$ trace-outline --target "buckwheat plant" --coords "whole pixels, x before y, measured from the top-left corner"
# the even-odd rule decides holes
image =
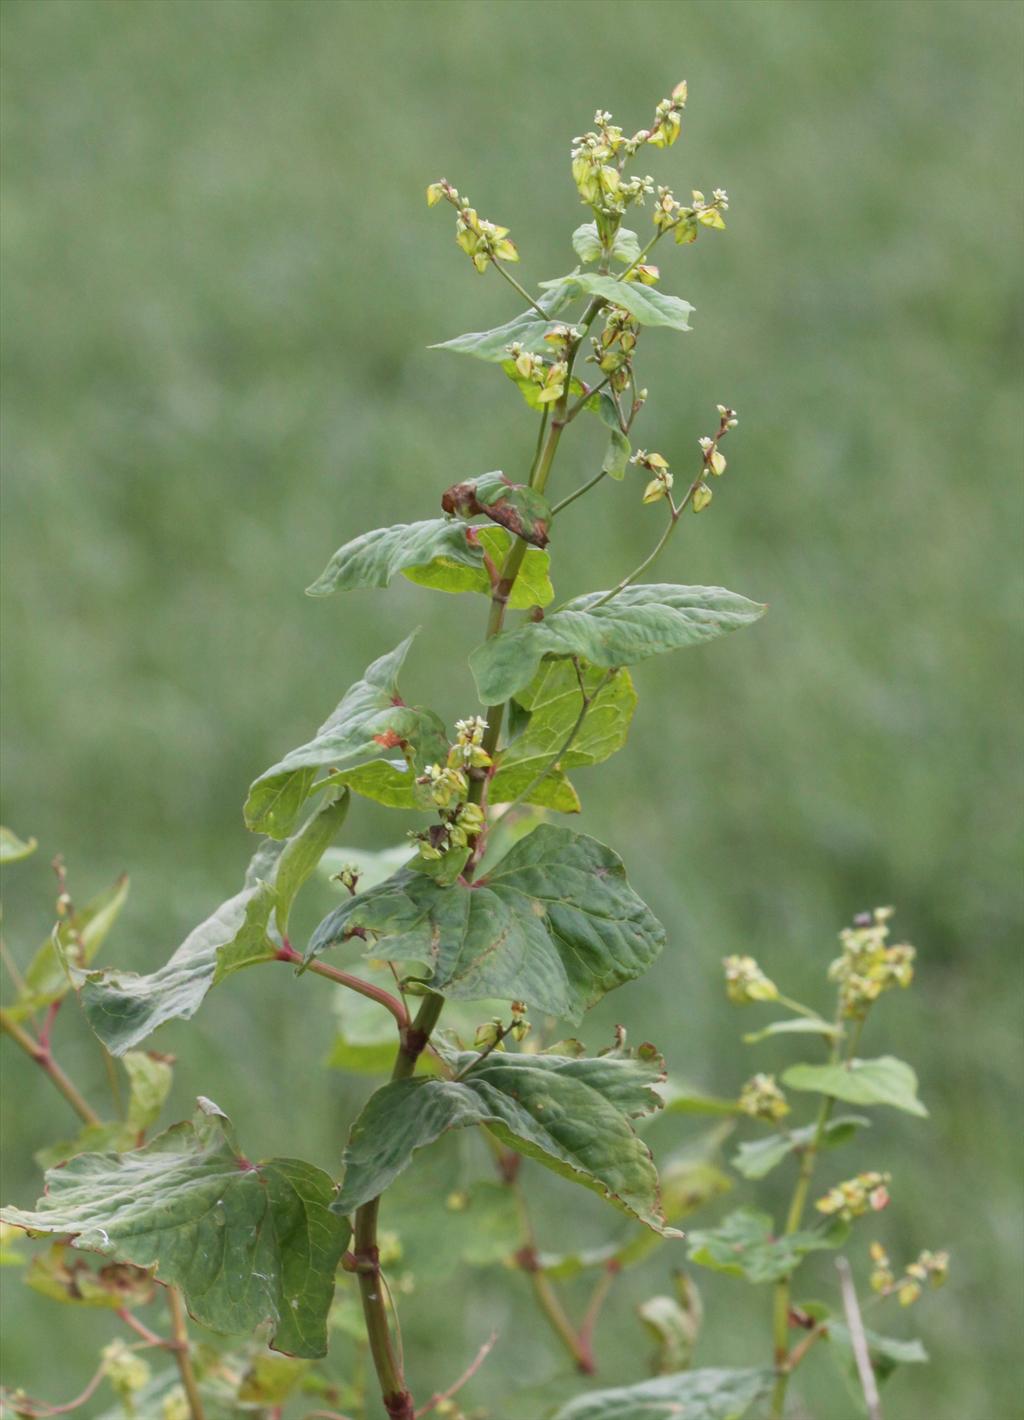
[[[399,690],[412,636],[374,660],[314,734],[254,780],[243,813],[259,838],[245,882],[150,976],[93,964],[128,891],[124,881],[77,907],[59,859],[55,931],[24,968],[4,952],[15,995],[0,1017],[5,1034],[35,1060],[80,1119],[80,1133],[42,1152],[47,1190],[33,1211],[5,1211],[4,1254],[36,1289],[65,1304],[106,1308],[119,1327],[77,1398],[50,1405],[8,1390],[7,1407],[29,1417],[68,1412],[100,1395],[116,1414],[167,1420],[279,1415],[285,1402],[331,1420],[465,1416],[456,1397],[483,1366],[496,1337],[450,1360],[450,1382],[429,1396],[405,1370],[397,1310],[409,1291],[445,1287],[456,1265],[510,1268],[509,1285],[529,1290],[578,1379],[597,1370],[600,1311],[619,1273],[656,1255],[675,1265],[673,1286],[643,1302],[638,1317],[654,1352],[632,1386],[566,1396],[564,1375],[546,1385],[533,1411],[560,1420],[632,1420],[657,1415],[724,1420],[767,1407],[782,1416],[789,1377],[810,1351],[852,1356],[869,1414],[877,1414],[877,1378],[896,1361],[921,1359],[919,1343],[891,1341],[865,1329],[849,1267],[841,1274],[841,1308],[794,1301],[791,1278],[810,1252],[837,1246],[888,1202],[889,1175],[878,1167],[826,1184],[806,1220],[817,1163],[867,1122],[833,1106],[885,1104],[923,1115],[911,1069],[897,1060],[855,1057],[865,1019],[878,995],[912,977],[912,949],[888,944],[888,913],[857,920],[831,970],[839,1000],[831,1020],[785,997],[749,956],[726,959],[726,991],[736,1004],[775,1004],[790,1013],[747,1039],[807,1033],[824,1041],[829,1061],[752,1075],[735,1098],[702,1099],[669,1082],[653,1045],[630,1046],[622,1029],[596,1054],[563,1033],[607,994],[654,965],[666,932],[629,884],[619,855],[561,818],[581,810],[571,773],[622,748],[637,702],[629,667],[660,653],[702,644],[758,620],[765,607],[727,590],[643,580],[687,515],[706,513],[727,466],[723,448],[739,421],[727,402],[695,434],[690,458],[637,445],[636,427],[648,397],[637,364],[648,331],[688,331],[691,305],[662,291],[654,248],[688,245],[725,227],[726,192],[680,199],[634,166],[678,139],[687,92],[683,83],[629,136],[603,111],[572,147],[571,172],[586,218],[572,234],[576,268],[529,291],[513,272],[520,255],[506,228],[484,218],[447,179],[430,184],[427,202],[452,208],[456,241],[476,272],[508,283],[515,305],[505,325],[448,339],[439,349],[476,358],[516,388],[537,431],[533,457],[523,474],[470,473],[440,494],[437,515],[364,533],[341,546],[308,591],[316,597],[386,586],[399,575],[436,592],[480,594],[487,604],[483,638],[468,657],[481,703],[462,705],[451,724]],[[330,982],[338,1031],[328,1064],[361,1079],[387,1073],[338,1147],[340,1180],[297,1158],[249,1159],[219,1106],[202,1096],[194,1116],[148,1139],[170,1089],[172,1061],[144,1045],[164,1022],[192,1018],[211,991],[243,968],[265,963],[289,966],[295,991]],[[650,554],[612,585],[553,605],[550,545],[581,535],[578,504],[607,480],[628,481],[637,518],[654,522]],[[772,1287],[775,1357],[692,1370],[702,1305],[694,1278],[679,1258]],[[605,1246],[585,1252],[545,1252],[528,1187],[538,1164],[600,1196],[621,1215]],[[734,1166],[749,1181],[792,1159],[798,1175],[785,1226],[748,1207],[685,1239],[674,1225],[731,1186],[716,1156],[740,1120],[767,1131],[739,1147]],[[103,1048],[119,1106],[104,1118],[55,1059],[53,1027],[71,988]],[[872,1240],[865,1308],[893,1297],[906,1306],[947,1271],[942,1252],[896,1263]],[[684,1142],[658,1175],[641,1131],[656,1112],[720,1114],[709,1137]],[[401,816],[397,847],[379,854],[334,846],[355,803],[368,798]],[[305,944],[294,943],[290,919],[297,894],[315,875],[334,884],[335,904]],[[588,429],[601,435],[600,462],[583,481],[556,488],[554,467],[564,440]],[[454,1131],[485,1146],[445,1175],[447,1151],[429,1147]],[[817,1117],[794,1128],[788,1091],[817,1095]],[[17,861],[35,846],[4,830],[4,858]],[[486,1399],[470,1415],[503,1420],[502,1403]],[[22,1232],[49,1239],[44,1251],[26,1254]],[[582,1309],[571,1291],[590,1274],[593,1290]],[[169,1320],[139,1315],[162,1298]]]

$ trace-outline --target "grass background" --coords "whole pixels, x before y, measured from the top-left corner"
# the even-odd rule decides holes
[[[866,1043],[915,1061],[932,1118],[878,1117],[863,1163],[892,1169],[894,1201],[879,1230],[901,1253],[948,1244],[956,1256],[947,1293],[891,1326],[926,1339],[934,1364],[895,1377],[885,1407],[889,1418],[1009,1416],[1020,1405],[1019,1016],[1019,736],[1009,708],[1020,687],[1020,6],[1009,3],[760,0],[756,3],[246,0],[7,0],[4,4],[4,820],[43,845],[5,884],[6,937],[22,961],[48,930],[53,892],[45,860],[62,850],[82,899],[128,867],[134,893],[106,960],[151,969],[238,883],[251,847],[239,814],[249,780],[316,725],[368,661],[422,623],[405,687],[450,719],[475,707],[464,655],[480,637],[484,605],[405,586],[319,603],[301,593],[337,544],[368,526],[431,515],[443,486],[486,468],[523,469],[535,430],[514,389],[493,369],[426,350],[428,342],[507,319],[516,306],[497,278],[478,279],[452,243],[449,216],[425,210],[423,186],[444,173],[488,216],[512,226],[528,283],[566,271],[579,210],[568,174],[568,142],[600,104],[633,128],[684,74],[692,93],[680,143],[650,166],[677,190],[729,188],[729,232],[665,254],[665,285],[696,305],[693,334],[645,338],[643,442],[685,465],[720,399],[742,414],[712,511],[689,524],[661,570],[668,579],[725,584],[772,605],[754,632],[637,670],[641,707],[632,744],[600,773],[580,774],[586,829],[621,849],[636,885],[671,929],[671,948],[650,976],[596,1012],[587,1039],[599,1043],[613,1020],[661,1043],[679,1075],[721,1093],[800,1054],[794,1046],[737,1044],[749,1022],[722,1004],[719,957],[752,951],[790,993],[820,1001],[836,929],[858,908],[892,900],[921,961],[914,992],[881,1006]],[[251,1153],[299,1153],[335,1169],[345,1126],[368,1086],[319,1069],[332,1021],[319,983],[252,971],[217,993],[192,1027],[168,1027],[155,1043],[182,1056],[169,1120],[206,1092],[233,1115]],[[423,1395],[456,1375],[493,1319],[505,1336],[471,1398],[502,1396],[496,1420],[531,1419],[565,1387],[564,1369],[512,1275],[449,1283],[444,1346],[427,1277],[403,1309],[411,1370]],[[62,1400],[84,1381],[107,1323],[58,1311],[6,1275],[4,1378]],[[567,513],[555,567],[561,596],[609,583],[646,551],[653,518],[627,482]],[[4,1053],[5,1197],[26,1204],[39,1184],[30,1152],[67,1131],[66,1109],[23,1060]],[[707,1274],[701,1363],[743,1363],[767,1356],[767,1295]],[[608,1382],[639,1375],[635,1302],[668,1285],[668,1254],[624,1282],[599,1338]],[[548,1245],[607,1225],[596,1202],[530,1174],[546,1201]],[[62,1059],[97,1094],[104,1080],[96,1049],[69,1009],[57,1030]],[[854,1409],[820,1357],[803,1387],[809,1414],[839,1420]],[[567,441],[554,486],[565,491],[590,473],[601,443],[596,428]],[[394,840],[384,813],[360,804],[347,827],[367,845]],[[650,1136],[662,1153],[694,1131],[664,1120]]]

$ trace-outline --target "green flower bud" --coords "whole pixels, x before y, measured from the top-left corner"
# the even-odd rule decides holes
[[[776,986],[763,972],[754,958],[747,956],[733,955],[723,959],[728,999],[735,1004],[748,1004],[754,1002],[776,1000],[779,994]]]

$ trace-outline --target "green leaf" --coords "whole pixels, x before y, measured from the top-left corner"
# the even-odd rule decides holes
[[[209,990],[230,974],[249,965],[274,958],[277,948],[268,936],[269,919],[277,901],[273,885],[260,882],[223,903],[212,916],[195,928],[161,969],[149,975],[114,970],[82,971],[69,963],[69,972],[79,989],[81,1003],[88,1023],[110,1052],[119,1057],[150,1035],[160,1025],[175,1018],[188,1019],[195,1014]]]
[[[534,680],[515,695],[516,702],[530,714],[525,726],[496,759],[497,768],[489,789],[489,802],[497,804],[513,800],[532,783],[564,745],[578,719],[583,704],[579,679],[573,666],[564,660],[544,663]],[[569,749],[559,759],[557,767],[527,800],[566,812],[579,812],[580,805],[575,791],[565,778],[563,771],[603,762],[624,745],[638,698],[627,670],[618,671],[598,690],[607,673],[592,667],[582,667],[582,678],[587,694],[594,697],[581,726]]]
[[[783,1034],[817,1034],[831,1040],[836,1039],[840,1033],[837,1027],[823,1019],[799,1016],[774,1022],[757,1031],[746,1034],[742,1037],[746,1044],[756,1044],[770,1037]]]
[[[548,544],[551,512],[548,502],[540,493],[526,485],[513,484],[501,471],[492,471],[472,480],[453,485],[442,495],[442,505],[446,512],[466,517],[482,515],[529,544],[542,549]]]
[[[340,829],[347,815],[350,799],[349,791],[343,790],[339,795],[328,800],[314,812],[300,830],[286,842],[277,859],[273,882],[276,889],[276,918],[278,929],[283,937],[287,936],[290,911],[298,892],[316,869],[323,855]]]
[[[398,694],[397,678],[412,641],[412,635],[391,652],[375,661],[360,680],[348,691],[330,718],[321,726],[313,740],[297,748],[261,775],[253,784],[244,810],[248,827],[280,839],[291,833],[301,808],[310,795],[328,783],[349,785],[356,793],[379,799],[381,792],[406,788],[412,802],[412,784],[426,764],[445,757],[448,745],[443,724],[434,713],[404,705]],[[401,745],[409,747],[403,751],[412,761],[412,769],[385,765],[383,774],[368,776],[358,773]],[[315,783],[316,771],[330,768],[333,772],[329,779]]]
[[[602,464],[602,471],[607,475],[619,481],[623,479],[628,466],[632,450],[629,441],[620,429],[614,428],[610,432],[609,443]]]
[[[572,243],[575,251],[582,262],[589,263],[599,259],[604,251],[596,223],[592,222],[581,225],[572,233]],[[641,254],[641,247],[636,233],[626,228],[619,228],[614,235],[611,256],[628,264],[635,262]]]
[[[752,1283],[769,1283],[790,1276],[809,1251],[840,1246],[850,1230],[846,1224],[834,1224],[817,1232],[803,1231],[776,1237],[774,1222],[769,1214],[750,1208],[742,1208],[731,1213],[717,1228],[690,1232],[688,1236],[690,1261],[713,1270],[745,1278]]]
[[[667,327],[681,331],[689,331],[689,315],[695,309],[689,302],[635,282],[625,282],[608,275],[589,272],[583,272],[566,279],[565,284],[572,288],[574,295],[584,294],[601,297],[612,304],[627,310],[641,325]],[[545,283],[540,284],[545,288],[555,283]]]
[[[886,1337],[866,1328],[864,1332],[873,1361],[879,1359],[898,1364],[926,1364],[930,1359],[927,1350],[919,1339],[906,1340]],[[829,1319],[826,1337],[852,1351],[852,1341],[847,1325],[840,1318]]]
[[[63,960],[65,955],[74,965],[85,967],[92,961],[120,914],[128,895],[130,881],[123,874],[114,884],[57,924],[51,936],[40,946],[24,974],[26,991],[5,1012],[14,1019],[21,1019],[63,998],[71,985]]]
[[[515,341],[521,344],[524,350],[534,354],[547,353],[551,348],[544,338],[559,323],[555,318],[564,312],[579,294],[570,284],[572,277],[546,283],[549,288],[537,303],[553,318],[546,322],[532,309],[493,329],[481,332],[471,332],[429,347],[469,355],[492,363],[502,363],[508,359],[508,346]]]
[[[38,846],[38,840],[33,837],[27,840],[23,840],[12,830],[4,826],[0,826],[0,864],[5,864],[20,861],[31,855]]]
[[[321,574],[306,590],[309,596],[323,597],[339,591],[388,586],[395,575],[406,570],[422,567],[441,557],[472,569],[485,570],[481,548],[467,538],[470,525],[464,521],[440,518],[373,530],[356,537],[336,551]]]
[[[706,1095],[670,1082],[665,1089],[665,1108],[667,1113],[722,1115],[736,1115],[739,1111],[738,1100]]]
[[[202,1100],[193,1121],[173,1126],[143,1148],[129,1154],[84,1154],[46,1175],[47,1191],[34,1212],[4,1209],[2,1220],[33,1232],[72,1236],[75,1246],[142,1267],[157,1265],[160,1281],[182,1287],[190,1313],[201,1324],[223,1333],[248,1334],[269,1320],[274,1348],[300,1357],[319,1357],[326,1352],[326,1320],[334,1289],[334,1273],[349,1238],[348,1224],[330,1208],[335,1186],[324,1172],[302,1161],[277,1158],[255,1166],[241,1155],[226,1117],[210,1101]]]
[[[815,1136],[817,1124],[807,1126],[740,1144],[737,1153],[731,1161],[734,1168],[745,1177],[751,1179],[762,1179],[790,1154],[806,1149]],[[828,1121],[822,1141],[824,1147],[834,1147],[849,1140],[859,1127],[868,1127],[871,1121],[861,1116],[842,1116]]]
[[[755,1403],[769,1395],[774,1383],[774,1373],[767,1369],[713,1369],[692,1370],[644,1381],[632,1386],[590,1392],[576,1398],[558,1410],[552,1420],[741,1420]]]
[[[247,1403],[278,1404],[288,1399],[299,1385],[307,1369],[307,1362],[295,1358],[265,1354],[254,1357],[247,1368],[238,1390],[237,1397],[239,1401]]]
[[[546,1013],[576,1021],[607,992],[645,972],[664,946],[664,930],[627,882],[622,862],[614,852],[595,840],[555,825],[543,824],[517,843],[483,879],[445,888],[420,872],[404,868],[378,887],[342,903],[319,925],[307,950],[307,960],[357,934],[371,938],[368,957],[422,963],[429,975],[431,989],[454,999],[520,999]]]
[[[474,1053],[455,1053],[449,1063],[466,1078],[450,1080],[421,1078],[390,1083],[374,1094],[353,1126],[344,1158],[345,1173],[336,1209],[347,1213],[383,1191],[409,1163],[415,1151],[432,1143],[450,1129],[484,1124],[506,1145],[598,1193],[660,1233],[666,1229],[658,1204],[657,1176],[648,1149],[636,1136],[626,1116],[657,1108],[657,1097],[650,1088],[660,1075],[656,1062],[611,1054],[587,1059],[541,1055],[508,1055],[496,1052],[484,1058]]]
[[[628,587],[611,600],[602,603],[603,592],[595,592],[571,600],[541,621],[528,623],[489,639],[471,654],[470,663],[482,702],[491,705],[507,699],[532,679],[545,656],[575,656],[606,669],[630,665],[660,653],[700,644],[760,619],[766,607],[720,588],[653,584]]]
[[[887,1105],[924,1118],[929,1113],[917,1097],[917,1076],[908,1064],[892,1056],[885,1056],[870,1060],[855,1059],[847,1063],[831,1065],[796,1064],[782,1074],[782,1083],[792,1089],[815,1091],[851,1104],[866,1105]]]
[[[472,592],[490,597],[492,589],[486,568],[469,567],[444,556],[425,566],[406,569],[404,575],[416,584],[451,593]],[[537,548],[528,547],[509,600],[509,608],[523,610],[535,605],[546,606],[553,600],[554,593],[549,576],[549,554]],[[495,566],[501,568],[514,539],[503,527],[483,525],[475,528],[477,543],[488,555]]]

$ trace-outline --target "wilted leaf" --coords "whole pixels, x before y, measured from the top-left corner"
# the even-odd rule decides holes
[[[453,485],[442,495],[442,505],[446,512],[466,516],[482,515],[504,528],[514,536],[542,550],[548,544],[551,512],[548,502],[541,494],[527,485],[516,485],[497,470],[472,480]]]

